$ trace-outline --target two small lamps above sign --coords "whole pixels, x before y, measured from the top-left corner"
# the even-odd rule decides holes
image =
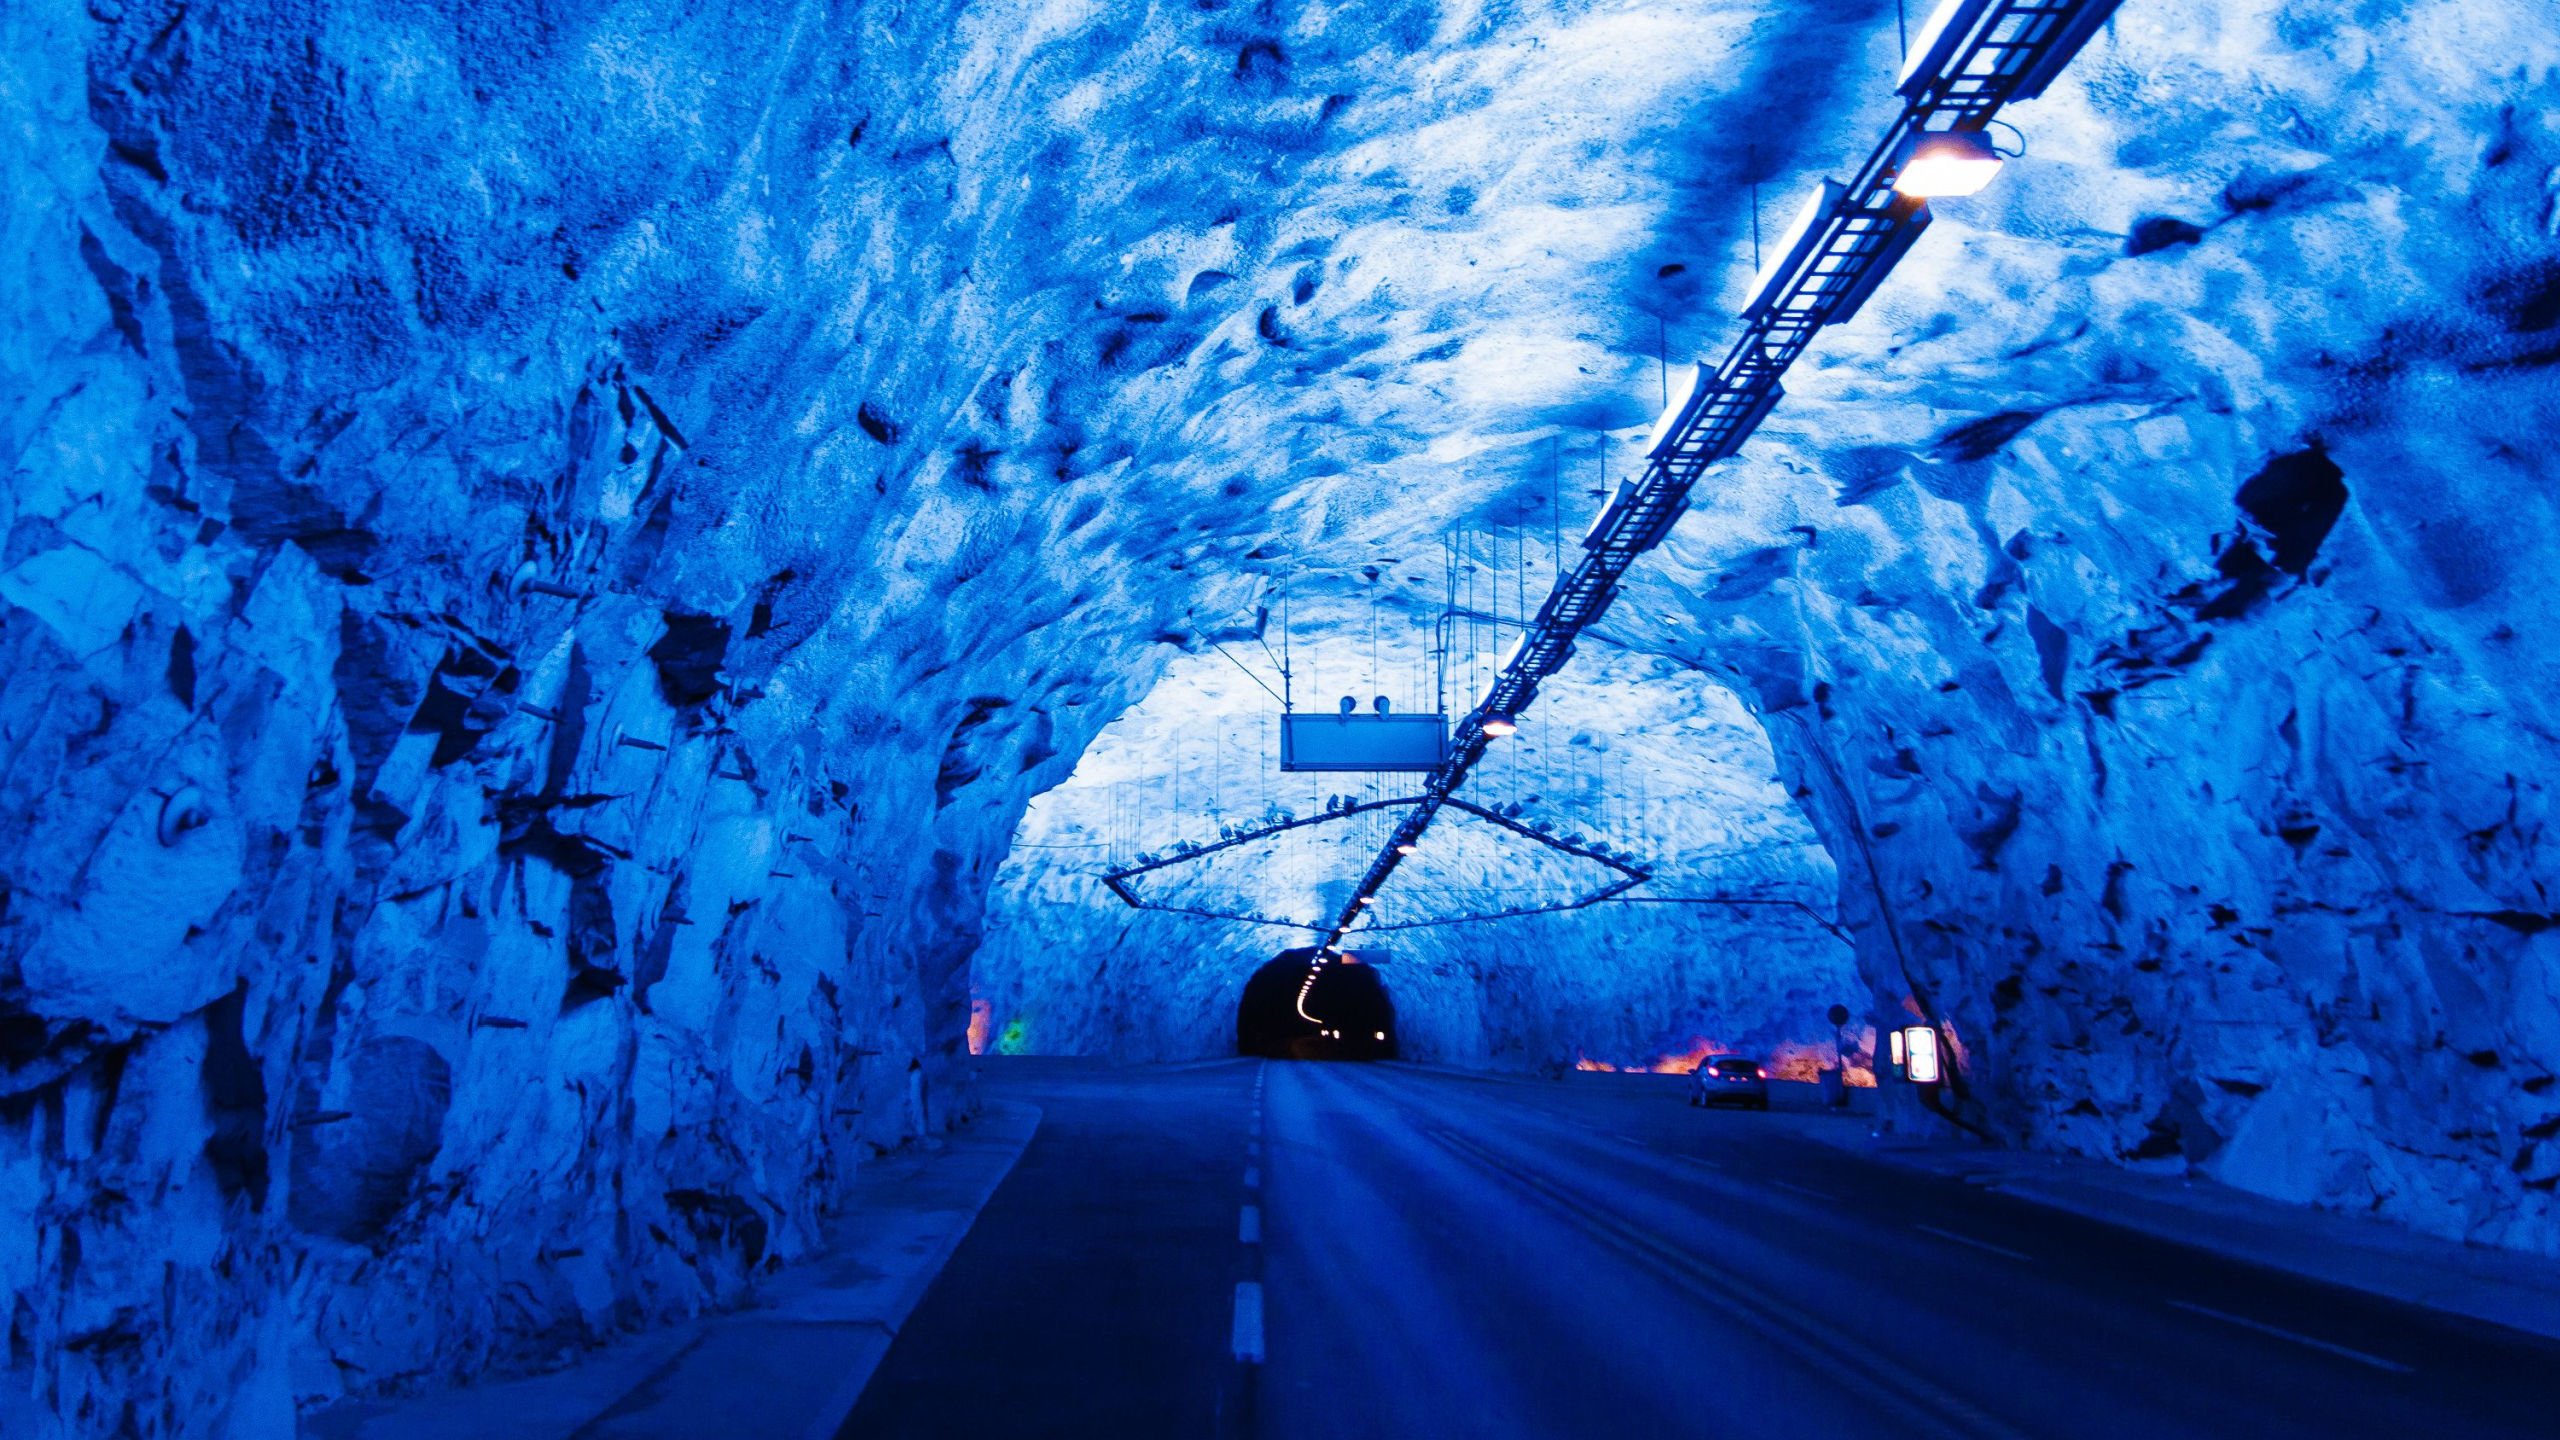
[[[1890,1059],[1900,1077],[1913,1084],[1938,1084],[1944,1079],[1938,1033],[1934,1027],[1923,1024],[1906,1026],[1889,1032]]]

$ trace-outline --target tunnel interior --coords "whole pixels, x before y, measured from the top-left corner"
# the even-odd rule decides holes
[[[1274,1059],[1390,1060],[1399,1057],[1395,1009],[1374,953],[1320,952],[1311,946],[1286,950],[1255,969],[1244,985],[1235,1015],[1235,1054]]]
[[[467,1380],[734,1304],[827,1243],[827,1221],[880,1159],[963,1123],[1002,1052],[1167,1063],[1303,1046],[1258,974],[1353,903],[1403,778],[1279,773],[1269,731],[1283,708],[1468,714],[1650,452],[1687,362],[1736,352],[1767,239],[1902,115],[1903,26],[1884,4],[1174,6],[942,0],[864,7],[243,0],[10,0],[0,19],[0,675],[0,1194],[50,1228],[0,1249],[6,1395],[40,1397],[40,1434],[280,1434],[316,1407]],[[1569,911],[1588,873],[1500,828],[1443,820],[1367,909],[1392,962],[1317,977],[1403,1060],[1528,1075],[1749,1053],[1783,1076],[1873,1054],[1867,1031],[1925,1017],[1954,1061],[1943,1113],[1883,1084],[1877,1125],[2175,1173],[2504,1250],[2560,1255],[2560,653],[2553,415],[2560,412],[2560,41],[2544,0],[2127,0],[2044,94],[2005,109],[1997,179],[1902,214],[1891,275],[1826,317],[1745,444],[1715,461],[1461,792],[1511,821],[1644,863],[1645,889]],[[1125,906],[1100,877],[1149,856],[1200,861],[1150,883],[1208,917]],[[1327,818],[1251,855],[1212,847],[1278,817]]]
[[[1552,687],[1469,790],[1516,824],[1626,858],[1653,877],[1624,899],[1584,909],[1448,923],[1490,911],[1572,903],[1619,875],[1461,813],[1444,817],[1369,910],[1400,928],[1351,945],[1390,954],[1400,1056],[1440,1064],[1534,1069],[1673,1066],[1705,1051],[1749,1053],[1804,1074],[1837,1044],[1823,1014],[1833,1003],[1867,1009],[1853,950],[1819,923],[1837,904],[1840,870],[1804,803],[1784,780],[1769,728],[1725,679],[1603,638],[1576,665],[1584,684]],[[1275,767],[1270,700],[1248,675],[1213,652],[1174,658],[1157,684],[1094,737],[1065,781],[1031,800],[990,890],[985,933],[969,964],[988,1044],[1036,1054],[1100,1054],[1124,1061],[1183,1060],[1228,1052],[1242,986],[1272,956],[1272,926],[1125,906],[1094,875],[1150,855],[1165,859],[1284,817],[1321,817],[1344,800],[1394,799],[1415,776],[1284,773]],[[1332,916],[1399,816],[1391,809],[1306,827],[1148,874],[1134,883],[1143,898],[1192,911],[1256,915],[1304,926]],[[1379,612],[1377,673],[1399,712],[1428,711],[1432,694],[1410,678],[1429,653],[1445,562],[1430,551],[1401,557],[1345,602],[1296,596],[1297,651],[1337,674],[1318,636],[1368,626],[1372,600]],[[1481,674],[1493,658],[1489,625],[1480,645],[1460,626],[1457,669]],[[1364,645],[1350,683],[1368,686],[1372,662]]]

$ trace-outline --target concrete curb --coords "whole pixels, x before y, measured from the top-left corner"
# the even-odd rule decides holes
[[[2261,1268],[2547,1339],[2560,1340],[2560,1261],[2528,1252],[2491,1249],[2434,1237],[2385,1221],[2269,1199],[2202,1178],[2147,1174],[2054,1154],[1935,1144],[1898,1144],[1837,1132],[1823,1134],[1807,1129],[1806,1137],[1902,1169],[1956,1179],[2033,1205]]]
[[[783,1272],[744,1309],[626,1338],[559,1372],[392,1401],[347,1402],[306,1417],[300,1433],[324,1440],[477,1440],[497,1434],[516,1440],[686,1440],[706,1434],[750,1434],[786,1440],[831,1440],[852,1412],[887,1349],[1036,1133],[1043,1115],[1037,1106],[999,1100],[966,1130],[882,1160],[857,1182],[845,1210],[828,1225],[828,1248]]]

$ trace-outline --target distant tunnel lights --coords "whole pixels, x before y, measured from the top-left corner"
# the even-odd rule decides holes
[[[1894,184],[1902,195],[1923,199],[1968,196],[1978,193],[1996,176],[2005,160],[1987,133],[1979,130],[1949,130],[1915,134],[1906,146]]]

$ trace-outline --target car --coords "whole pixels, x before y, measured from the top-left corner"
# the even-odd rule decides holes
[[[1765,1111],[1770,1107],[1767,1076],[1759,1063],[1744,1057],[1727,1055],[1708,1057],[1695,1068],[1690,1102],[1694,1107],[1733,1104]]]

